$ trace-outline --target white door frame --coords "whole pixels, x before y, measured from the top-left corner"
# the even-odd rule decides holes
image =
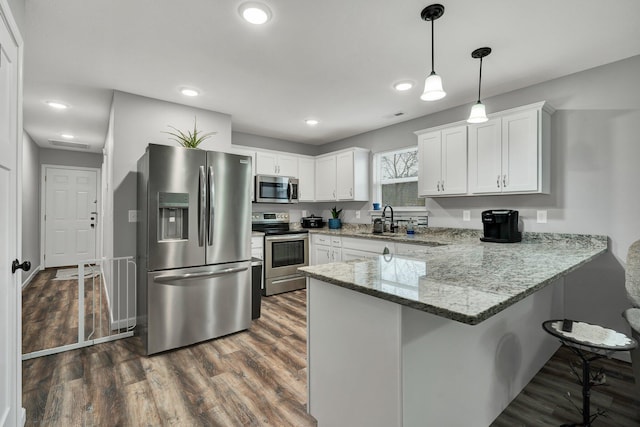
[[[0,350],[9,353],[8,368],[9,378],[0,377],[0,387],[15,395],[12,400],[6,419],[2,419],[4,415],[0,412],[0,423],[7,427],[23,425],[26,420],[25,410],[22,406],[22,391],[21,334],[22,327],[21,320],[22,300],[17,274],[13,274],[9,283],[0,283],[0,286],[6,286],[10,288],[9,296],[13,301],[14,310],[10,310],[8,317],[8,325],[2,325],[8,329],[15,328],[9,335],[9,346]],[[14,171],[15,175],[15,181],[9,184],[15,184],[16,198],[16,222],[14,232],[14,237],[9,241],[15,241],[15,258],[22,259],[22,207],[22,181],[21,176],[23,121],[22,109],[23,101],[23,40],[7,0],[0,0],[0,25],[6,26],[16,48],[16,88],[17,95],[16,102],[11,106],[11,110],[15,115],[15,133],[16,162]],[[1,260],[8,269],[11,262],[9,258]]]
[[[40,244],[41,249],[40,258],[40,264],[44,271],[45,262],[44,257],[46,250],[46,229],[45,218],[46,196],[46,183],[45,178],[47,168],[73,170],[96,171],[96,213],[98,211],[95,241],[95,258],[98,259],[102,257],[101,233],[103,221],[101,209],[102,203],[101,198],[102,194],[101,185],[101,168],[82,167],[48,164],[41,164],[41,183],[40,187],[41,191],[40,216],[40,231],[41,229]]]

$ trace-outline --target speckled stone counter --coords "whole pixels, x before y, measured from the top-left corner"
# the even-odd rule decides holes
[[[425,245],[420,257],[399,255],[381,256],[376,260],[361,260],[304,267],[299,270],[308,276],[329,283],[467,324],[475,325],[493,316],[595,258],[607,250],[607,236],[536,233],[524,233],[522,242],[509,244],[479,242],[480,230],[432,228],[426,232],[412,236],[400,233],[395,234],[372,235],[369,228],[356,227],[334,231],[326,229],[312,231],[318,233]]]

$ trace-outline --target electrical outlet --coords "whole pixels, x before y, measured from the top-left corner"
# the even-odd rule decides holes
[[[470,211],[468,210],[463,210],[463,221],[470,221]]]
[[[547,223],[547,211],[545,210],[538,210],[537,213],[537,223]]]
[[[303,217],[303,218],[308,216],[307,213],[307,211],[306,210],[302,210],[301,213],[301,217]]]
[[[361,212],[358,210],[356,210],[355,213],[355,217],[356,219],[360,219],[361,217]]]
[[[138,211],[136,210],[129,210],[128,213],[128,222],[133,223],[138,222]]]

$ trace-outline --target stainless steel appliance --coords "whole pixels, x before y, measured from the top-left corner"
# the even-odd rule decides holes
[[[289,230],[289,213],[253,213],[252,218],[252,230],[265,232],[264,245],[264,272],[265,276],[263,294],[267,296],[304,288],[306,287],[306,280],[304,276],[297,272],[298,267],[307,266],[309,262],[309,239],[307,230]]]
[[[519,226],[519,212],[516,210],[488,210],[482,212],[482,217],[484,236],[479,239],[482,241],[489,242],[506,243],[521,242],[521,232]]]
[[[151,144],[138,162],[138,208],[140,212],[137,241],[138,263],[138,331],[142,338],[146,354],[152,354],[239,331],[249,327],[251,320],[251,225],[251,202],[250,198],[251,174],[251,157]]]
[[[255,196],[255,202],[260,203],[298,203],[298,179],[292,177],[261,175],[255,175],[255,188],[254,192]]]

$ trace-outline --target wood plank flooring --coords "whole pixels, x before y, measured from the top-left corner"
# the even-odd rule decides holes
[[[77,279],[69,280],[52,280],[56,276],[57,268],[50,268],[39,272],[29,285],[22,291],[22,354],[72,344],[78,342],[78,284]],[[94,279],[90,278],[85,280],[85,339],[93,332],[92,338],[104,337],[110,334],[107,300],[104,290],[100,285],[100,276]],[[98,314],[94,331],[92,317],[94,308]],[[94,307],[93,300],[94,294],[93,289],[95,284],[96,301]]]
[[[218,339],[149,357],[142,357],[139,339],[135,337],[23,362],[23,404],[27,411],[27,426],[141,426],[145,425],[210,426],[316,426],[315,420],[306,413],[306,290],[263,298],[262,317],[253,323],[249,330]],[[561,348],[491,426],[497,427],[534,426],[555,426],[580,420],[580,415],[564,396],[568,390],[575,405],[581,406],[580,388],[569,368],[569,361],[577,359],[569,350]],[[640,426],[640,397],[633,390],[634,382],[630,365],[616,360],[603,360],[593,363],[594,371],[600,366],[606,367],[608,386],[598,387],[592,391],[592,407],[607,409],[607,416],[595,420],[594,426]],[[424,425],[429,426],[427,416]]]
[[[579,358],[569,348],[561,347],[524,389],[492,424],[492,427],[543,426],[557,426],[580,422],[582,418],[576,407],[582,408],[582,399],[581,388],[570,368],[570,362],[574,364],[576,370],[581,373]],[[623,427],[640,426],[640,397],[635,389],[633,374],[630,364],[614,359],[602,359],[592,362],[591,372],[596,373],[600,368],[604,368],[606,373],[606,385],[593,387],[591,391],[591,409],[592,415],[598,409],[605,409],[606,415],[597,418],[593,423],[594,427],[616,426]],[[566,397],[570,392],[570,400]]]
[[[302,290],[263,299],[262,317],[254,322],[249,330],[199,344],[149,357],[141,357],[140,340],[134,337],[23,362],[23,405],[27,410],[27,426],[129,426],[152,425],[203,426],[316,426],[315,420],[306,413],[306,291]]]

